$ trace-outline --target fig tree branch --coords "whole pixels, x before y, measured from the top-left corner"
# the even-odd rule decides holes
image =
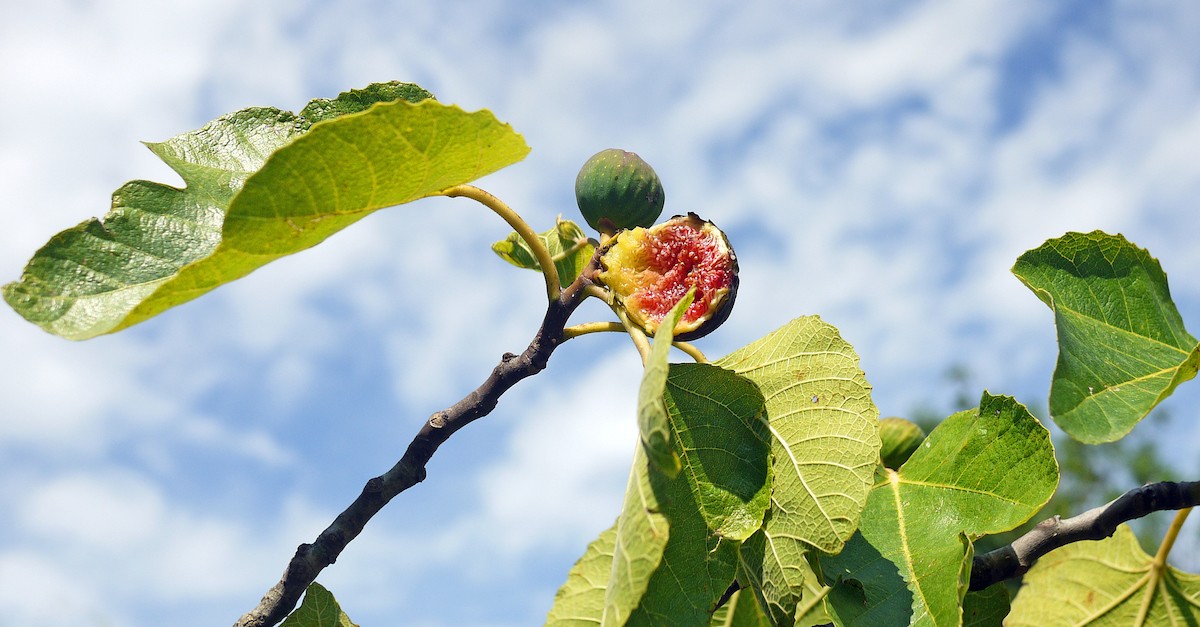
[[[1187,482],[1164,482],[1149,484],[1129,491],[1107,504],[1066,519],[1056,516],[1041,522],[1036,527],[1007,546],[974,557],[969,590],[981,590],[995,583],[1022,575],[1028,571],[1038,559],[1053,550],[1071,543],[1086,540],[1101,540],[1111,536],[1120,524],[1158,511],[1179,510],[1200,505],[1200,481]]]
[[[569,317],[586,295],[585,288],[597,263],[595,256],[592,262],[575,281],[549,303],[540,329],[521,355],[506,353],[481,385],[457,403],[432,415],[416,435],[399,461],[387,472],[368,481],[357,499],[349,506],[310,544],[301,544],[287,566],[281,580],[268,591],[257,606],[238,620],[234,627],[268,627],[278,624],[291,612],[306,589],[326,566],[333,564],[348,544],[361,532],[368,521],[399,493],[422,481],[426,476],[426,465],[441,444],[459,429],[491,412],[505,392],[518,382],[543,370],[550,356],[563,339],[563,330]]]

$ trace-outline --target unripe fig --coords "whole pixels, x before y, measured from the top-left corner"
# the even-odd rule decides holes
[[[600,268],[594,279],[613,293],[615,301],[624,309],[630,320],[648,334],[654,334],[665,316],[690,288],[695,288],[694,300],[674,330],[674,338],[681,340],[695,339],[709,333],[725,321],[732,309],[738,286],[738,266],[736,257],[724,233],[713,224],[689,213],[648,228],[637,227],[619,232],[604,245],[600,259]]]
[[[661,183],[653,168],[636,154],[618,149],[606,149],[595,154],[581,167],[575,185],[577,203],[582,214],[588,224],[601,233],[612,234],[619,230],[653,225],[661,213],[665,202],[665,194]]]
[[[900,417],[889,417],[880,420],[879,424],[882,446],[880,456],[885,467],[897,471],[919,447],[925,438],[925,434],[921,427],[912,422]]]

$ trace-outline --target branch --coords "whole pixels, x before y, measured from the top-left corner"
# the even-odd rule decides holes
[[[459,429],[491,412],[497,404],[500,396],[518,382],[543,370],[551,354],[563,340],[563,329],[569,317],[587,294],[585,290],[597,262],[595,257],[581,276],[548,305],[542,324],[532,341],[520,356],[507,352],[484,382],[456,404],[431,416],[414,438],[401,459],[387,472],[368,481],[357,499],[348,507],[310,544],[300,545],[288,565],[280,581],[267,592],[257,607],[237,620],[234,627],[267,627],[279,624],[296,605],[303,593],[325,567],[334,563],[342,551],[363,529],[367,522],[396,495],[422,481],[426,475],[426,465],[440,445]]]
[[[1100,540],[1112,536],[1120,524],[1157,511],[1177,510],[1200,505],[1200,481],[1188,482],[1160,482],[1133,489],[1107,504],[1064,520],[1058,516],[1042,521],[1036,527],[1007,546],[974,557],[969,590],[981,590],[995,583],[1025,574],[1039,558],[1057,548],[1082,540]]]

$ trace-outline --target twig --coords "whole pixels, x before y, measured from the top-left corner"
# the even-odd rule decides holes
[[[1131,490],[1109,503],[1067,519],[1056,516],[1039,523],[1036,527],[1007,546],[974,557],[969,590],[981,590],[995,583],[1025,574],[1039,558],[1055,549],[1071,543],[1086,540],[1101,540],[1111,536],[1120,524],[1156,511],[1177,510],[1200,505],[1200,481],[1188,482],[1163,482],[1150,484]]]
[[[596,263],[595,257],[581,276],[548,305],[542,324],[532,341],[521,355],[506,353],[483,384],[454,405],[431,416],[411,442],[403,456],[389,471],[368,481],[357,499],[348,507],[310,544],[300,545],[288,565],[280,581],[267,592],[257,607],[240,618],[234,627],[270,627],[281,622],[296,605],[303,593],[325,567],[334,563],[342,551],[363,529],[367,522],[396,495],[422,481],[426,475],[426,465],[439,446],[455,432],[475,420],[487,415],[494,409],[501,395],[519,381],[544,369],[551,354],[562,341],[564,327],[569,317],[582,300]]]

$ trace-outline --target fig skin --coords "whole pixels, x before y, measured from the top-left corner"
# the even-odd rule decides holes
[[[630,299],[645,285],[639,285],[632,290],[627,289],[618,273],[621,256],[615,253],[610,254],[617,245],[629,245],[627,238],[645,238],[674,224],[686,224],[706,233],[719,235],[718,249],[727,254],[729,275],[728,284],[714,290],[710,287],[708,292],[718,291],[723,293],[709,302],[709,309],[703,314],[707,319],[688,321],[686,316],[676,328],[675,341],[689,341],[703,337],[718,328],[730,315],[735,301],[739,283],[737,258],[724,232],[709,221],[704,220],[694,213],[678,215],[649,229],[633,229],[620,232],[602,247],[600,260],[602,269],[594,276],[597,282],[613,291],[616,300],[629,314],[630,321],[649,334],[653,334],[657,326],[656,321],[648,320],[648,315],[631,308]],[[630,269],[636,272],[647,270],[643,267]],[[694,328],[678,331],[682,327],[686,327],[698,324]],[[633,246],[641,245],[634,241]]]
[[[659,178],[651,166],[635,153],[613,148],[596,153],[584,163],[577,176],[575,186],[577,204],[586,222],[599,232],[611,235],[619,230],[640,227],[650,227],[660,216],[665,203],[665,193]]]

